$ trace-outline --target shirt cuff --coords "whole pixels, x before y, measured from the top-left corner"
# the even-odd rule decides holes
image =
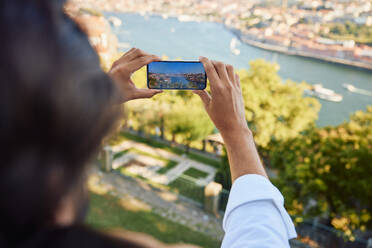
[[[265,177],[260,175],[253,174],[249,174],[240,177],[236,179],[231,189],[223,221],[223,229],[226,230],[226,223],[228,218],[232,211],[242,205],[253,201],[268,200],[273,202],[275,206],[279,211],[287,231],[287,238],[290,239],[297,237],[294,225],[289,215],[284,207],[284,199],[282,195],[278,189]]]

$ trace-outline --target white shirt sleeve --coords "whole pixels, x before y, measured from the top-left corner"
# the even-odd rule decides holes
[[[278,189],[266,178],[259,175],[250,174],[242,176],[235,180],[231,190],[223,222],[223,227],[225,234],[221,248],[253,248],[258,247],[263,248],[276,247],[274,248],[285,247],[289,247],[289,240],[297,236],[294,225],[290,217],[284,207],[284,198]]]

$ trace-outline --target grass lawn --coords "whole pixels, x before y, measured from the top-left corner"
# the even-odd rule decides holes
[[[183,174],[184,174],[191,177],[196,178],[194,179],[205,178],[209,174],[205,172],[192,167],[190,167],[190,168],[186,170]]]
[[[198,202],[203,203],[204,199],[204,188],[189,180],[185,179],[180,176],[169,184],[168,183],[169,188],[177,193],[178,193],[185,196]]]
[[[158,170],[157,169],[157,173],[162,174],[166,174],[168,171],[177,166],[178,163],[175,161],[170,160],[166,165]]]
[[[118,152],[113,155],[113,158],[114,160],[122,156],[128,152],[130,150],[125,150]]]
[[[86,223],[94,228],[104,230],[116,228],[122,228],[127,230],[146,233],[165,243],[186,243],[198,245],[202,247],[220,247],[220,242],[198,232],[193,231],[187,227],[164,218],[150,211],[140,210],[128,210],[118,198],[108,195],[99,195],[91,192],[91,200],[90,209]]]

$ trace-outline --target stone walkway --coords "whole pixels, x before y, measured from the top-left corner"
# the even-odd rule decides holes
[[[177,155],[162,149],[156,148],[140,143],[133,141],[125,141],[120,144],[112,147],[114,153],[115,153],[132,148],[170,160],[178,162],[178,165],[166,172],[166,174],[162,175],[156,173],[157,170],[165,166],[165,162],[154,158],[129,152],[116,159],[113,163],[113,168],[115,169],[128,162],[134,160],[147,166],[133,165],[129,169],[133,173],[140,175],[155,182],[167,185],[183,174],[187,170],[190,168],[195,168],[208,174],[205,178],[199,178],[195,180],[195,183],[201,186],[204,186],[213,181],[216,173],[216,168],[210,166],[187,158],[187,157]]]
[[[186,199],[174,193],[168,191],[153,187],[138,179],[124,176],[112,172],[106,173],[99,170],[95,164],[91,170],[89,180],[89,189],[98,193],[109,193],[121,199],[126,208],[141,209],[150,210],[170,220],[187,226],[193,230],[203,233],[216,239],[221,240],[223,236],[222,223],[221,217],[216,217],[207,213],[200,207]]]

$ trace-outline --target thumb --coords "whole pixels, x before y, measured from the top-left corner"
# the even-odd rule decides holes
[[[137,89],[137,92],[135,94],[134,99],[149,98],[153,97],[155,95],[163,92],[162,90],[152,89]]]
[[[198,94],[196,95],[200,95],[199,96],[203,102],[206,108],[208,106],[211,100],[211,97],[207,91],[203,90],[193,90],[193,93]]]

